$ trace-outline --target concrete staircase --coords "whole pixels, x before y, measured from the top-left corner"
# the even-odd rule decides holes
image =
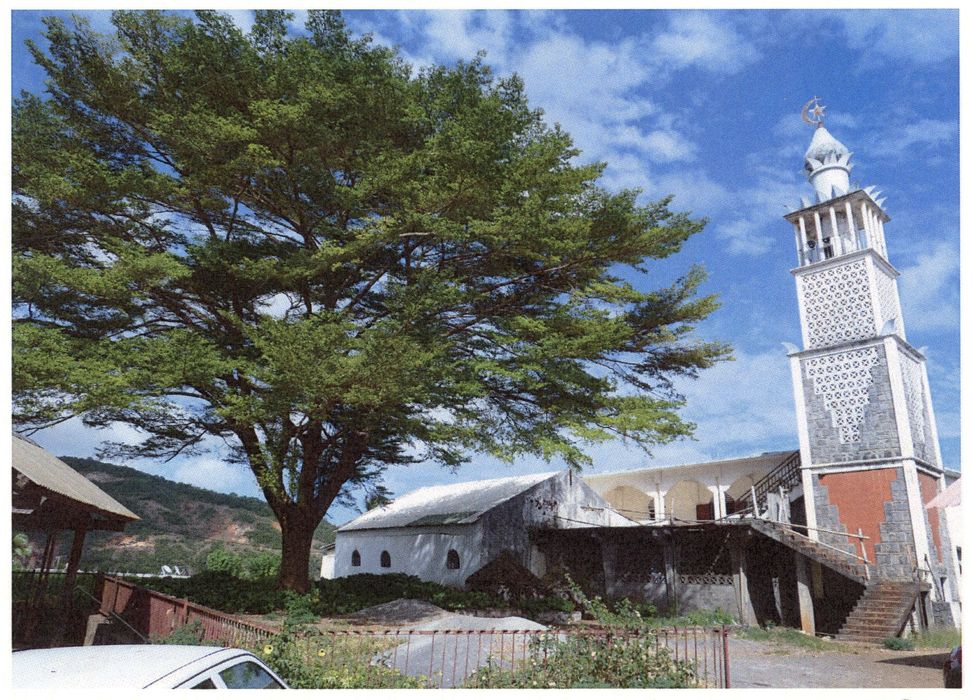
[[[794,531],[790,527],[762,519],[752,518],[744,521],[757,531],[770,538],[837,572],[842,575],[863,585],[867,585],[869,574],[867,566],[861,559],[830,547]]]
[[[866,587],[865,591],[837,634],[837,639],[843,641],[879,643],[886,638],[896,636],[901,632],[916,601],[916,584],[912,581],[877,580]]]

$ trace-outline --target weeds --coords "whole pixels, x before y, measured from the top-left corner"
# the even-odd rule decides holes
[[[914,650],[915,646],[912,640],[899,637],[887,637],[882,642],[884,647],[891,650],[902,651],[909,651]]]
[[[645,634],[640,636],[590,637],[578,636],[559,643],[554,637],[540,640],[532,646],[529,657],[512,669],[501,664],[492,662],[481,669],[468,680],[465,687],[472,688],[668,688],[694,687],[697,679],[690,665],[673,660],[666,649],[654,649],[654,635]]]
[[[806,634],[796,629],[783,627],[758,627],[754,626],[741,629],[737,633],[740,638],[755,641],[770,642],[811,651],[841,651],[845,649],[845,645]],[[782,648],[779,653],[785,653]]]
[[[910,638],[916,648],[945,649],[951,649],[962,644],[961,629],[951,628],[934,628]]]

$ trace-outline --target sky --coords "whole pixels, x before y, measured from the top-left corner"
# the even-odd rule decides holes
[[[704,461],[798,447],[789,365],[783,342],[802,347],[792,268],[796,263],[792,229],[782,217],[813,191],[800,170],[813,130],[800,119],[801,106],[816,95],[826,107],[826,128],[853,152],[851,183],[881,189],[891,221],[885,225],[890,262],[900,271],[899,286],[908,341],[925,354],[945,467],[960,469],[959,194],[959,54],[957,10],[615,10],[406,10],[346,11],[345,20],[355,33],[371,33],[377,43],[395,47],[414,68],[472,59],[480,50],[498,75],[520,74],[531,103],[568,131],[581,151],[580,162],[605,161],[608,165],[601,182],[607,189],[639,188],[643,203],[674,194],[672,208],[708,219],[708,226],[671,258],[653,263],[637,284],[646,289],[664,286],[699,262],[710,274],[702,292],[719,294],[723,306],[696,329],[699,337],[731,343],[735,358],[678,385],[687,399],[683,416],[698,425],[693,438],[645,451],[619,442],[591,447],[592,473]],[[422,486],[542,471],[563,466],[528,457],[509,465],[477,456],[456,474],[433,464],[388,469],[384,484],[396,496]],[[245,467],[225,463],[217,450],[205,456],[168,462],[127,462],[131,467],[216,490],[260,496],[254,479]],[[42,44],[40,11],[15,11],[12,16],[12,90],[43,93],[43,73],[20,48],[28,37]],[[58,455],[93,456],[101,440],[133,437],[130,427],[91,431],[75,420],[33,436],[43,446]],[[85,11],[96,29],[111,30],[108,12]],[[333,508],[327,519],[340,523],[356,515],[352,509]],[[244,30],[252,24],[252,10],[230,12]],[[296,11],[292,31],[302,32],[302,11]]]

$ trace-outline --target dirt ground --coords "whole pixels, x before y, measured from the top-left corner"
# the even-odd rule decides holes
[[[948,652],[934,650],[896,651],[865,645],[845,645],[847,652],[812,652],[795,647],[776,643],[730,638],[730,687],[735,688],[943,688],[942,666]]]

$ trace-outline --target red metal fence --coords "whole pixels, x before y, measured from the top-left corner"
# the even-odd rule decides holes
[[[100,613],[113,618],[119,618],[142,637],[151,640],[167,636],[179,628],[199,622],[203,641],[220,643],[232,646],[249,646],[274,636],[277,632],[273,628],[242,620],[234,616],[200,605],[141,587],[118,578],[105,576],[101,592]]]

